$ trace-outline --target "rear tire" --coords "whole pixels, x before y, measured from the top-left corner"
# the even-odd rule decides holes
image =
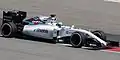
[[[17,32],[17,28],[15,24],[11,22],[7,22],[9,23],[4,23],[1,27],[1,35],[5,37],[11,37],[15,36],[16,32]]]
[[[84,44],[84,42],[86,38],[84,34],[80,32],[75,32],[71,35],[70,39],[70,43],[73,47],[77,48],[81,48]]]

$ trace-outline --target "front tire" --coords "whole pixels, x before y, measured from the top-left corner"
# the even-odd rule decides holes
[[[101,39],[105,41],[107,41],[106,35],[103,31],[97,30],[95,31],[92,32],[92,33]]]
[[[17,32],[17,28],[15,24],[11,22],[7,22],[9,23],[4,23],[1,27],[1,35],[4,37],[11,37],[15,36],[16,32]]]
[[[80,32],[75,32],[71,35],[70,39],[70,43],[73,47],[77,48],[81,48],[84,44],[84,42],[86,38],[84,34]]]
[[[95,30],[97,31],[92,31],[92,33],[104,41],[107,42],[106,34],[102,31],[100,30]],[[97,48],[103,48],[105,46],[99,42],[96,42]]]

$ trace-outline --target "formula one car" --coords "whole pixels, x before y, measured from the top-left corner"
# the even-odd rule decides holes
[[[92,46],[97,47],[106,47],[108,43],[107,44],[106,37],[106,36],[104,32],[99,30],[92,31],[79,28],[75,28],[74,25],[70,26],[64,26],[62,22],[58,22],[56,18],[54,17],[57,17],[53,14],[49,16],[37,16],[30,18],[26,18],[27,14],[27,12],[21,11],[3,11],[3,16],[1,30],[1,35],[5,37],[12,37],[20,33],[31,36],[41,38],[48,39],[54,42],[55,43],[57,43],[59,40],[60,39],[71,44],[72,46],[77,48],[78,47],[87,46],[94,47]]]

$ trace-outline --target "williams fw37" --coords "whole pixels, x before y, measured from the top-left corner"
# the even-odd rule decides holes
[[[42,15],[29,18],[26,18],[27,14],[27,12],[23,11],[18,11],[12,10],[14,11],[3,11],[2,26],[0,27],[1,31],[1,34],[2,36],[7,38],[8,37],[13,37],[19,34],[21,34],[35,37],[40,38],[42,38],[50,40],[54,43],[56,43],[60,41],[58,40],[63,40],[63,42],[71,44],[72,46],[77,48],[79,47],[81,48],[83,46],[91,47],[104,48],[108,46],[109,44],[106,39],[106,36],[104,32],[100,30],[96,30],[92,31],[79,28],[75,28],[74,25],[70,26],[63,25],[63,23],[62,22],[58,22],[55,14],[51,14],[50,16],[42,16]]]

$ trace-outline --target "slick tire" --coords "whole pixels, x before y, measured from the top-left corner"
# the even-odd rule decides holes
[[[105,41],[107,41],[106,35],[103,31],[97,30],[95,31],[92,32],[92,33],[101,39]]]
[[[16,32],[17,32],[17,28],[15,24],[11,22],[7,22],[9,23],[4,23],[1,27],[1,35],[4,37],[11,37],[15,36]]]
[[[70,40],[70,45],[71,43],[72,47],[77,48],[81,48],[84,44],[84,42],[86,38],[84,34],[80,32],[75,32],[71,35]]]

